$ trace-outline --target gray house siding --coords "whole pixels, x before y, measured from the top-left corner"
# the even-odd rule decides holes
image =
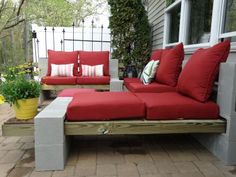
[[[148,3],[148,15],[149,21],[152,27],[152,42],[153,50],[155,49],[162,48],[163,44],[163,40],[164,24],[164,12],[166,7],[166,3],[165,0],[149,0]]]

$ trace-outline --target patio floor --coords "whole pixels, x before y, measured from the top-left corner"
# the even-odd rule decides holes
[[[236,176],[236,166],[225,166],[216,158],[190,136],[188,135],[159,135],[137,136],[98,136],[80,137],[82,136],[73,137],[72,145],[68,161],[64,171],[36,172],[34,168],[34,137],[3,137],[0,133],[0,177],[70,177],[74,176],[91,177],[220,177],[225,176],[227,177]],[[14,114],[7,104],[0,105],[0,126],[5,120],[14,116]]]

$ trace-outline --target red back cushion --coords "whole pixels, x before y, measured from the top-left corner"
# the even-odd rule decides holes
[[[163,49],[158,49],[153,51],[152,51],[150,59],[150,61],[153,60],[157,61],[155,60],[161,60],[161,57]]]
[[[72,63],[74,64],[73,69],[73,75],[76,76],[78,75],[78,51],[69,52],[59,51],[48,50],[48,69],[47,76],[50,76],[51,74],[51,64],[68,64]]]
[[[199,101],[204,102],[208,100],[212,91],[213,85],[216,78],[218,74],[219,70],[220,63],[226,61],[229,53],[230,47],[230,42],[227,40],[212,47],[207,49],[202,49],[198,50],[194,53],[186,64],[184,68],[179,77],[177,88],[178,91],[183,94],[191,97]]]
[[[105,76],[109,76],[109,51],[98,51],[94,52],[88,51],[80,51],[79,53],[80,67],[80,71],[82,71],[81,65],[89,65],[93,66],[96,65],[103,64],[103,71]]]
[[[162,52],[161,62],[156,74],[156,80],[157,82],[171,86],[176,86],[179,74],[181,72],[182,66],[182,62],[184,58],[184,54],[183,43],[179,44],[173,48]]]

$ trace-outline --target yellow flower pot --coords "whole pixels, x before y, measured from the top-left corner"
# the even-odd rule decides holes
[[[31,119],[35,117],[37,113],[38,102],[38,98],[31,98],[29,99],[25,99],[17,100],[17,104],[13,104],[13,107],[16,115],[16,119],[22,120],[26,120]]]

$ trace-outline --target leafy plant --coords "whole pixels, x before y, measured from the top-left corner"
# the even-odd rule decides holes
[[[35,98],[39,97],[41,87],[39,82],[32,80],[27,80],[24,76],[20,75],[19,75],[13,80],[6,80],[6,81],[1,83],[0,86],[0,93],[5,99],[5,101],[11,104],[13,104],[17,103],[17,100],[22,99]]]
[[[110,21],[109,28],[110,26],[112,40],[111,43],[113,50],[112,57],[119,60],[121,66],[123,64],[125,68],[129,65],[134,65],[139,71],[144,66],[148,59],[150,55],[151,49],[151,29],[148,20],[147,14],[141,0],[108,0],[110,7],[111,12]]]

